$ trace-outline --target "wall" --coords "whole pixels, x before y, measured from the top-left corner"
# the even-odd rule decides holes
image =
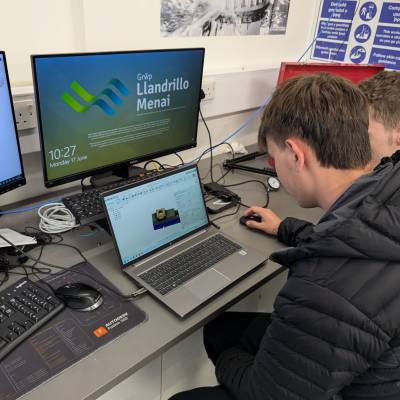
[[[14,85],[22,86],[31,84],[30,54],[83,51],[95,51],[202,46],[206,47],[205,74],[221,73],[257,70],[279,65],[282,60],[295,61],[301,54],[312,35],[319,0],[292,0],[290,10],[286,35],[245,36],[232,38],[228,37],[184,38],[161,38],[159,31],[160,9],[160,0],[2,0],[2,23],[0,27],[1,47],[7,52],[11,80]]]

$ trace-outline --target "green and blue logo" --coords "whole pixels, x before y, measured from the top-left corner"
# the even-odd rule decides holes
[[[85,112],[94,106],[98,106],[104,113],[112,117],[116,112],[103,98],[110,99],[111,103],[117,106],[123,106],[123,101],[120,96],[119,93],[125,96],[129,96],[129,90],[119,79],[115,78],[109,81],[106,88],[97,95],[94,95],[89,92],[76,81],[73,81],[70,86],[73,91],[80,99],[89,104],[87,105],[82,104],[70,94],[66,92],[63,93],[62,100],[76,112],[81,113]]]

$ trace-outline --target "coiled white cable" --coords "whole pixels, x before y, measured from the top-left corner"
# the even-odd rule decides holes
[[[43,206],[38,209],[38,214],[40,218],[39,229],[43,232],[51,234],[54,233],[61,233],[66,232],[80,225],[75,222],[77,221],[69,209],[67,209],[63,203],[51,203]]]

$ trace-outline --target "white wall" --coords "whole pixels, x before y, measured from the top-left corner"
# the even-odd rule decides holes
[[[172,37],[164,38],[160,37],[160,0],[118,0],[111,2],[107,0],[84,0],[85,22],[85,35],[87,47],[94,50],[144,48],[161,48],[202,46],[206,47],[205,73],[226,72],[259,69],[279,65],[282,60],[294,61],[301,53],[310,37],[315,13],[315,6],[319,4],[319,0],[291,0],[287,34],[283,35],[248,36],[230,37],[182,38]],[[115,5],[124,9],[123,13],[115,12]]]
[[[81,51],[101,51],[121,49],[139,49],[202,46],[206,47],[205,74],[260,69],[279,65],[282,60],[295,61],[302,52],[312,35],[316,13],[320,0],[291,0],[287,31],[286,35],[247,36],[234,37],[178,38],[164,38],[160,36],[160,0],[2,0],[2,22],[0,26],[1,47],[7,52],[11,80],[14,85],[29,85],[31,81],[30,54]]]

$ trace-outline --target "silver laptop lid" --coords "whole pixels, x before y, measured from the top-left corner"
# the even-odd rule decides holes
[[[126,267],[151,254],[180,240],[187,236],[208,226],[209,221],[202,193],[198,171],[196,166],[189,166],[155,177],[150,180],[122,187],[104,194],[103,198],[104,206],[122,267]]]

